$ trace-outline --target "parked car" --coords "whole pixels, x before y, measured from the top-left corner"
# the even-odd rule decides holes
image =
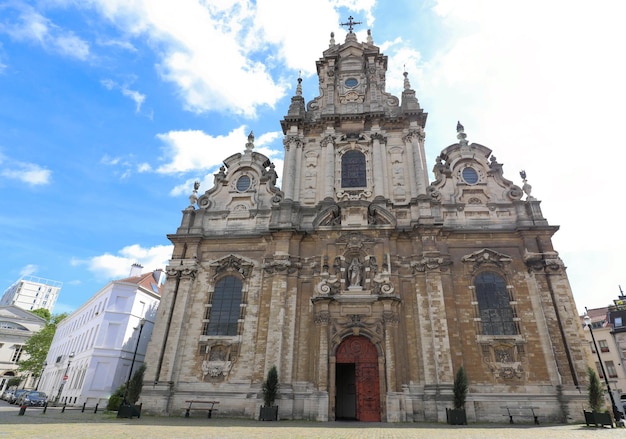
[[[29,390],[22,389],[18,389],[14,391],[14,393],[9,397],[11,398],[7,401],[12,404],[17,404],[17,399],[24,393],[28,391]]]
[[[28,391],[21,394],[18,398],[16,404],[20,405],[33,406],[44,406],[46,402],[47,396],[44,392],[34,391]]]
[[[0,399],[7,401],[9,401],[9,400],[15,389],[6,389],[2,394],[0,397]]]

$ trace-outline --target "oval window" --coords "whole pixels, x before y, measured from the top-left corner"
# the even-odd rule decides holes
[[[243,192],[249,189],[250,187],[251,182],[250,177],[246,175],[242,175],[237,181],[236,186],[237,191],[242,192]]]
[[[345,85],[350,88],[356,87],[358,84],[358,80],[355,78],[349,78],[345,80]]]
[[[470,167],[465,167],[462,172],[462,176],[465,182],[469,184],[476,184],[478,181],[478,174],[475,169],[474,169]]]

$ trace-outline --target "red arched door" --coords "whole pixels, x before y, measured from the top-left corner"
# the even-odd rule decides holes
[[[375,346],[366,338],[362,336],[351,336],[342,341],[337,350],[336,355],[337,370],[335,387],[337,396],[336,409],[336,416],[343,417],[350,417],[349,413],[354,413],[353,417],[360,421],[376,422],[381,420],[378,360],[378,353]],[[351,410],[350,404],[355,404],[354,410]]]

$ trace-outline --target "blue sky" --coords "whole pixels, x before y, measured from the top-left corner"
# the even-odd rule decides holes
[[[132,262],[142,263],[146,271],[165,266],[172,250],[166,235],[176,231],[195,179],[202,182],[200,193],[212,187],[213,175],[225,157],[244,150],[248,132],[254,130],[256,147],[282,168],[282,139],[279,122],[287,111],[299,74],[303,76],[303,94],[309,102],[318,92],[315,62],[328,46],[331,31],[341,43],[347,30],[339,25],[351,15],[363,24],[354,28],[361,42],[370,28],[375,42],[389,56],[387,90],[399,96],[405,69],[428,118],[426,144],[430,167],[441,150],[456,141],[456,121],[462,121],[469,140],[489,147],[504,166],[505,177],[521,185],[519,170],[524,169],[549,223],[561,226],[553,242],[565,263],[579,310],[607,305],[617,296],[619,284],[625,284],[623,181],[622,174],[626,157],[622,129],[625,120],[622,56],[626,33],[622,21],[626,8],[621,1],[547,1],[411,0],[207,1],[59,0],[36,1],[4,0],[0,5],[0,243],[1,257],[0,292],[25,274],[64,282],[55,312],[75,310],[110,280],[127,276]]]

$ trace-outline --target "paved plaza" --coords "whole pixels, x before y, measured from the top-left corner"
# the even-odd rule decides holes
[[[19,407],[0,401],[0,438],[71,438],[90,439],[112,438],[153,439],[157,438],[204,439],[240,438],[249,439],[259,438],[276,439],[317,438],[347,439],[394,438],[462,439],[531,439],[626,438],[626,430],[605,428],[599,429],[578,425],[542,425],[474,424],[455,428],[444,424],[403,423],[399,424],[344,422],[328,422],[324,423],[296,421],[261,422],[252,420],[230,419],[217,417],[210,419],[201,416],[189,418],[144,416],[138,419],[117,419],[115,413],[100,412],[96,413],[73,410],[61,413],[59,409],[49,409],[44,415],[41,409],[28,408],[23,416],[19,416]]]

